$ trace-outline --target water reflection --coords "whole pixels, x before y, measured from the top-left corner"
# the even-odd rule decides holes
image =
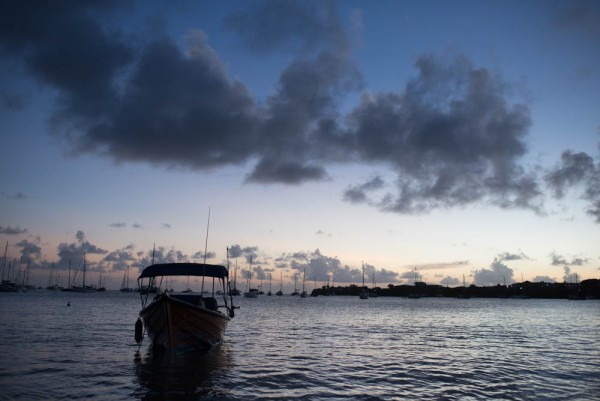
[[[206,351],[192,351],[175,355],[166,352],[160,353],[154,353],[151,347],[136,354],[134,361],[134,366],[136,377],[136,384],[135,397],[145,400],[193,400],[208,397],[212,399],[227,399],[229,392],[226,377],[232,364],[230,354],[230,350],[226,344]]]

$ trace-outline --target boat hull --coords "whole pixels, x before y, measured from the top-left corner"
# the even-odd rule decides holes
[[[205,307],[177,299],[167,294],[161,294],[156,300],[143,309],[140,313],[147,334],[155,348],[169,350],[199,349],[208,348],[221,344],[230,319],[230,317],[218,311],[209,309]]]

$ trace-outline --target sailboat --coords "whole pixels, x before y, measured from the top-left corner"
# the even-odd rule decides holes
[[[258,290],[256,289],[252,289],[251,287],[252,267],[252,257],[250,257],[249,268],[249,272],[247,280],[247,290],[248,291],[244,292],[244,297],[249,298],[257,298],[258,296]]]
[[[278,296],[282,296],[283,294],[283,287],[282,272],[281,273],[280,286],[280,290],[275,294]]]
[[[305,281],[306,271],[304,270],[303,278],[302,293],[300,295],[301,298],[307,298],[307,292],[305,290]]]
[[[294,275],[294,290],[291,294],[292,296],[296,296],[300,294],[299,293],[297,289],[297,271]]]
[[[132,292],[136,291],[134,289],[129,287],[129,264],[124,274],[124,275],[120,291],[123,292]]]
[[[417,269],[415,266],[414,273],[414,284],[415,288],[414,292],[412,292],[408,294],[408,298],[413,299],[419,299],[421,296],[417,289]]]
[[[368,299],[369,297],[368,291],[366,289],[364,279],[364,262],[362,265],[362,290],[359,296],[360,299]]]
[[[376,298],[378,297],[378,293],[375,290],[376,286],[375,279],[375,275],[374,271],[372,276],[373,282],[373,288],[369,295],[371,299],[372,298]]]
[[[269,290],[267,294],[267,296],[272,296],[272,290],[271,292],[272,286],[272,275],[270,272],[269,277]]]
[[[462,299],[470,299],[470,295],[468,293],[466,285],[465,276],[463,273],[463,288],[462,293],[457,296],[457,298]]]
[[[76,292],[81,292],[85,293],[94,292],[97,290],[92,286],[90,285],[86,285],[85,281],[86,277],[86,255],[84,251],[83,258],[83,262],[82,281],[82,285],[80,286],[73,286],[71,287],[71,291]]]
[[[236,266],[234,276],[234,287],[230,292],[232,296],[237,296],[241,295],[241,291],[236,287],[237,281],[237,258],[236,260]],[[229,252],[227,248],[227,250],[229,256]]]

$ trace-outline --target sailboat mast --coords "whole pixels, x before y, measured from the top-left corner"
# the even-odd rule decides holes
[[[207,253],[207,247],[209,230],[210,218],[210,206],[209,208],[208,215],[207,230],[205,240],[204,259],[204,265],[203,269],[205,272]],[[203,273],[202,278],[202,283],[201,288],[202,294],[204,291],[205,275]]]
[[[83,258],[84,258],[83,262],[83,288],[85,288],[85,284],[86,268],[86,254],[84,251]]]

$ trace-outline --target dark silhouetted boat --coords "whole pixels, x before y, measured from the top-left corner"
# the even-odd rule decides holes
[[[140,318],[136,324],[136,340],[139,344],[144,339],[140,325],[151,340],[154,348],[174,351],[207,348],[221,344],[229,322],[234,316],[234,309],[231,296],[223,295],[217,300],[215,291],[219,289],[227,295],[230,286],[227,267],[216,265],[193,263],[167,263],[165,264],[156,264],[146,267],[138,278],[138,284],[140,288],[160,287],[160,284],[156,285],[157,280],[167,276],[193,276],[202,277],[203,286],[206,279],[212,280],[213,296],[203,296],[204,292],[200,293],[176,293],[162,292],[155,296],[152,302],[148,303],[148,295],[142,298],[142,309],[139,314]]]

